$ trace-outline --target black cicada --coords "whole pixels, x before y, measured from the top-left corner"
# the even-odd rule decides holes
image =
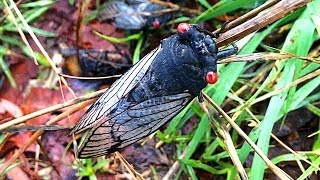
[[[71,133],[78,133],[83,131],[89,129],[88,135],[79,149],[78,158],[85,158],[101,156],[114,152],[139,140],[149,135],[157,130],[176,115],[194,98],[201,95],[201,91],[208,83],[212,84],[216,82],[217,78],[217,59],[224,57],[229,56],[238,52],[236,47],[227,50],[219,51],[209,32],[202,30],[195,25],[190,25],[182,22],[178,27],[178,33],[169,37],[162,41],[161,45],[148,54],[118,80],[92,105],[75,126]]]

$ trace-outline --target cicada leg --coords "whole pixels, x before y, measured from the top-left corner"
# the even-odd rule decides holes
[[[217,55],[218,59],[221,58],[227,57],[237,53],[238,52],[238,48],[233,42],[232,45],[234,47],[227,49],[223,50],[218,52]]]

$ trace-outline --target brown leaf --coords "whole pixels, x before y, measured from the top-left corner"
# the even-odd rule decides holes
[[[14,179],[12,180],[18,179],[16,180],[21,179],[26,180],[30,179],[26,173],[27,172],[24,172],[20,166],[17,166],[15,167],[8,172],[6,174],[7,179]]]
[[[19,148],[23,147],[26,143],[27,142],[28,142],[32,134],[32,132],[23,132],[25,133],[20,133],[11,137],[9,140],[9,142],[12,142]],[[35,144],[33,144],[26,150],[34,153],[36,148]]]
[[[60,89],[54,90],[46,88],[39,87],[35,87],[31,89],[29,93],[26,97],[24,102],[21,106],[21,109],[22,107],[24,113],[27,114],[58,104],[62,103],[68,100],[73,98],[72,94],[65,87],[61,88],[63,89],[64,99],[63,97]],[[36,118],[30,119],[32,120],[27,121],[28,124],[33,125],[42,125],[50,119],[57,115],[58,114],[63,110],[55,112],[54,112],[47,114],[45,114]]]
[[[15,104],[10,101],[6,100],[7,99],[0,98],[0,113],[3,114],[7,112],[15,118],[22,116],[23,116],[23,113],[21,109]]]

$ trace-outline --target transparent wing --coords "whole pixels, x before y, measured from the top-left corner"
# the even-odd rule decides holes
[[[109,117],[105,117],[91,129],[83,144],[80,146],[78,156],[80,158],[96,157],[106,155],[131,144],[153,133],[182,110],[192,99],[189,93],[180,94],[158,97],[147,100],[138,104],[133,104],[129,102],[121,102],[121,107],[117,108],[117,112]]]
[[[120,99],[130,92],[143,77],[149,68],[154,59],[161,50],[161,45],[155,49],[148,54],[135,65],[111,86],[86,112],[72,130],[70,134],[75,134],[85,130],[92,127],[111,112],[115,108],[118,103]]]

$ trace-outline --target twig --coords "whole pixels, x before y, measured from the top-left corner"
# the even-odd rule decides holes
[[[260,6],[243,15],[232,21],[227,23],[223,28],[224,32],[233,28],[243,23],[256,16],[261,12],[266,9],[274,5],[280,1],[281,0],[269,0]],[[213,32],[215,34],[221,31],[221,29],[217,29],[217,30]]]
[[[50,131],[54,130],[71,129],[72,127],[57,125],[38,125],[34,126],[24,125],[22,126],[14,127],[10,127],[5,129],[1,131],[1,134],[9,133],[9,132],[11,133],[27,131],[36,131],[41,130],[46,131],[50,130]]]
[[[80,5],[78,13],[78,18],[76,24],[76,53],[77,61],[80,62],[79,59],[80,58],[79,53],[79,46],[82,46],[83,42],[83,33],[80,33],[83,31],[83,27],[84,27],[82,22],[84,17],[85,16],[87,11],[89,7],[90,1],[86,0],[84,1],[80,1]]]
[[[61,109],[75,104],[95,98],[99,96],[103,93],[104,93],[106,89],[103,89],[90,94],[81,96],[77,98],[70,100],[64,103],[55,105],[29,114],[12,120],[7,122],[0,125],[0,131],[9,127],[13,126],[13,125],[21,123],[33,118],[37,117],[41,115]]]
[[[297,58],[297,56],[287,53],[273,53],[265,52],[263,53],[255,53],[243,55],[239,55],[231,56],[227,58],[217,61],[218,64],[236,62],[245,62],[264,61],[273,61],[290,58]]]
[[[122,76],[122,74],[114,75],[110,76],[98,77],[91,77],[75,76],[65,74],[59,73],[61,76],[68,78],[74,79],[87,80],[94,80],[107,79],[114,78],[118,78]]]
[[[243,55],[239,55],[231,56],[227,58],[217,61],[218,64],[234,62],[245,62],[264,61],[274,61],[284,59],[292,58],[301,59],[307,61],[316,63],[320,64],[320,60],[316,58],[309,57],[305,57],[297,56],[297,55],[285,52],[277,53],[264,52],[260,53],[255,53]]]
[[[179,156],[177,161],[174,162],[174,163],[163,178],[161,179],[163,180],[167,180],[171,179],[171,177],[177,170],[180,166],[180,160],[182,160],[186,155],[189,150],[189,144],[184,150],[180,156]]]

